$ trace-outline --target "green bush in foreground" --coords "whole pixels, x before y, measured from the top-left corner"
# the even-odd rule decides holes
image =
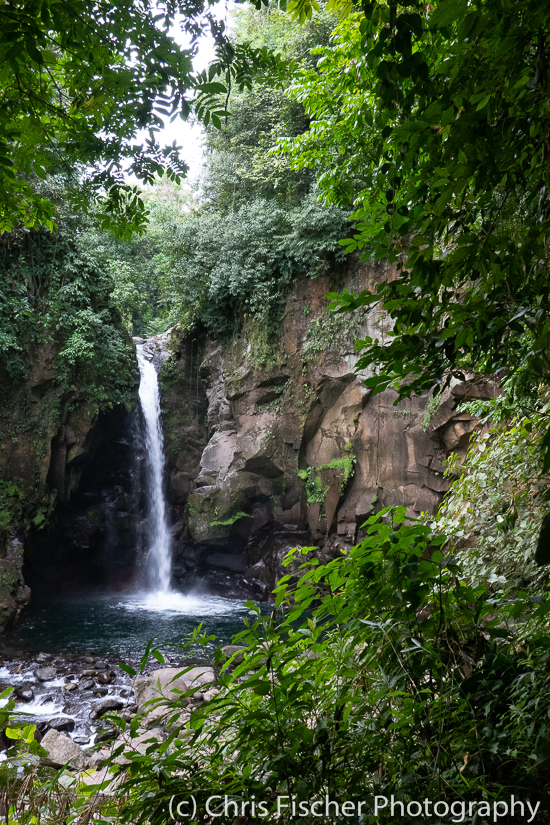
[[[487,810],[497,799],[508,803],[511,796],[539,807],[534,822],[545,822],[549,789],[550,733],[548,729],[550,642],[547,620],[550,602],[542,597],[494,595],[485,585],[469,586],[462,581],[456,559],[441,552],[446,540],[421,523],[405,524],[405,508],[383,511],[366,522],[367,538],[346,554],[322,566],[308,548],[293,551],[287,560],[293,571],[278,584],[273,615],[264,618],[251,602],[257,618],[234,641],[247,646],[243,662],[223,664],[218,681],[221,694],[197,707],[181,730],[182,700],[172,702],[166,721],[171,733],[164,744],[152,743],[146,754],[131,753],[129,765],[112,769],[120,772],[115,796],[95,799],[94,821],[164,823],[170,821],[170,809],[195,797],[196,815],[183,821],[247,822],[252,802],[264,804],[258,821],[276,818],[278,795],[312,803],[327,796],[337,802],[364,803],[361,816],[331,815],[293,814],[284,808],[278,821],[383,823],[397,821],[388,807],[374,816],[374,796],[387,796],[404,803],[405,813],[396,818],[401,822],[490,822]],[[465,803],[466,817],[408,816],[405,809],[411,799]],[[74,792],[74,818],[88,810],[94,789]],[[205,811],[208,798],[221,796],[216,818]],[[224,813],[224,797],[236,802],[245,819],[238,819],[232,806]],[[484,803],[477,813],[467,814],[469,802]]]

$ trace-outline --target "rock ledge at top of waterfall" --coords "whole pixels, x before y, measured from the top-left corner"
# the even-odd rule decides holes
[[[172,350],[170,344],[170,337],[174,328],[172,327],[163,333],[152,337],[148,339],[144,339],[139,337],[133,337],[132,339],[135,344],[142,347],[142,351],[147,360],[151,361],[158,373],[166,360],[172,356]]]

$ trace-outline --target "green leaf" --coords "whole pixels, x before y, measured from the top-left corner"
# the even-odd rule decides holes
[[[429,26],[436,28],[441,28],[450,25],[455,22],[458,22],[467,10],[468,6],[468,0],[440,0],[436,8],[429,16]]]
[[[268,681],[264,681],[256,680],[247,685],[252,689],[254,693],[261,696],[265,696],[269,694],[272,689],[272,684]]]

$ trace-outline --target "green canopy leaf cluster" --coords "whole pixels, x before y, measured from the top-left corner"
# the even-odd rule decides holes
[[[297,139],[281,141],[281,151],[289,151],[294,168],[316,169],[326,201],[349,205],[357,222],[353,236],[346,241],[348,251],[360,250],[365,258],[387,258],[392,266],[376,289],[356,295],[334,296],[334,310],[379,307],[388,311],[394,327],[387,340],[363,340],[361,365],[378,364],[378,374],[368,381],[376,392],[396,383],[404,394],[426,390],[471,371],[499,372],[515,369],[525,359],[534,375],[547,378],[550,323],[547,282],[548,276],[550,129],[548,54],[550,46],[550,11],[539,2],[509,3],[498,0],[441,0],[428,6],[421,2],[372,1],[341,22],[329,44],[319,50],[319,70],[302,72],[295,78],[291,91],[311,119],[309,130]]]

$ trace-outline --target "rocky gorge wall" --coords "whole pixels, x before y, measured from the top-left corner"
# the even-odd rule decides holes
[[[46,340],[31,353],[27,378],[16,387],[5,387],[0,397],[0,631],[12,624],[29,600],[31,592],[28,583],[37,578],[47,587],[44,573],[59,564],[62,574],[48,583],[56,587],[68,576],[67,560],[62,556],[69,554],[69,564],[85,566],[94,561],[91,544],[75,504],[81,492],[82,478],[91,467],[103,466],[105,470],[127,463],[127,455],[114,456],[112,448],[118,434],[116,430],[127,420],[129,411],[121,405],[101,414],[94,411],[78,388],[66,389],[59,384],[57,373],[57,349],[54,341]],[[98,522],[105,523],[105,512],[97,513]],[[85,505],[89,509],[95,503],[88,498]]]
[[[243,333],[229,340],[196,335],[191,339],[174,329],[169,337],[152,344],[171,353],[161,372],[161,389],[173,523],[175,581],[180,588],[204,587],[221,595],[267,598],[281,571],[281,561],[291,547],[317,545],[320,556],[329,556],[359,540],[364,520],[387,505],[404,505],[411,516],[434,511],[449,485],[443,475],[443,461],[452,452],[466,453],[470,433],[478,423],[471,416],[456,409],[457,397],[492,397],[497,389],[491,382],[458,384],[440,398],[437,405],[426,396],[398,402],[392,389],[373,397],[362,381],[368,375],[355,373],[354,340],[368,335],[382,337],[389,332],[388,318],[374,310],[361,319],[346,314],[335,316],[326,313],[326,293],[335,289],[334,276],[328,275],[296,283],[287,299],[281,323],[281,337],[269,360],[259,361],[253,334]],[[358,291],[387,276],[385,269],[363,266],[341,277],[337,287]]]
[[[176,328],[145,342],[145,350],[159,371],[167,470],[167,501],[173,545],[173,585],[183,590],[203,590],[230,597],[267,599],[281,571],[282,558],[294,546],[317,546],[320,557],[328,557],[359,540],[364,519],[386,505],[404,505],[411,516],[435,510],[447,487],[442,463],[452,450],[464,455],[477,420],[455,408],[458,397],[491,397],[498,391],[491,382],[455,384],[436,404],[426,396],[398,402],[392,389],[373,397],[362,381],[369,373],[356,374],[354,340],[365,336],[384,337],[389,331],[388,318],[374,309],[363,318],[326,313],[326,292],[345,289],[356,292],[391,274],[383,267],[358,266],[353,270],[295,282],[281,312],[279,337],[268,346],[253,318],[244,318],[241,333],[219,339],[198,328],[191,334]],[[56,350],[46,342],[33,355],[27,380],[0,400],[0,630],[11,625],[29,599],[31,590],[71,594],[87,588],[124,590],[139,584],[139,570],[147,545],[147,522],[144,496],[146,464],[139,438],[139,406],[132,409],[118,405],[97,415],[77,389],[61,389],[56,380]]]

